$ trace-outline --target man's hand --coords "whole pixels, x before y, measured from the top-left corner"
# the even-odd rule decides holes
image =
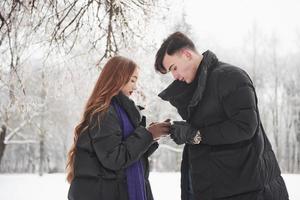
[[[186,122],[182,121],[174,121],[172,125],[171,126],[170,132],[171,132],[170,136],[177,145],[178,143],[178,145],[186,143],[191,144],[199,144],[201,141],[201,136],[199,131]]]

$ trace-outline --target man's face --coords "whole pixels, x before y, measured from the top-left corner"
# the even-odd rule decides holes
[[[191,53],[190,50],[186,49],[182,49],[172,55],[169,55],[166,53],[163,59],[163,65],[167,72],[171,72],[175,80],[184,81],[189,84],[190,83],[194,80],[196,73],[196,68],[193,64],[192,60],[193,58]]]

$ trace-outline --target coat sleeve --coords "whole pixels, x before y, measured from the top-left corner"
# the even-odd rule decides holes
[[[154,142],[154,143],[150,145],[148,149],[145,153],[146,154],[144,154],[146,158],[150,157],[158,148],[159,145],[158,142]],[[141,120],[140,124],[142,127],[146,127],[146,116],[142,116],[142,120]],[[137,107],[141,110],[145,109],[143,107],[139,106]]]
[[[149,157],[157,150],[159,146],[158,142],[154,142],[148,149],[145,154],[146,157]]]
[[[124,140],[122,140],[122,132],[119,120],[115,111],[113,107],[111,106],[108,111],[105,115],[100,122],[100,126],[96,123],[91,127],[90,132],[92,140],[92,144],[95,152],[102,165],[107,168],[113,170],[119,170],[127,167],[136,161],[147,151],[149,147],[153,142],[152,136],[145,128],[141,126],[136,128],[130,136]],[[96,120],[92,120],[95,122]]]
[[[203,128],[199,130],[202,136],[202,143],[205,144],[213,145],[232,144],[251,139],[254,135],[258,125],[257,104],[255,91],[252,83],[248,75],[243,71],[238,69],[234,69],[222,75],[219,79],[218,85],[218,89],[219,99],[221,103],[226,117],[225,120]]]

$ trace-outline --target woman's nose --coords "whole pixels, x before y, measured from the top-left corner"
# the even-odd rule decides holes
[[[137,89],[137,85],[135,83],[133,86],[133,90],[136,90]]]

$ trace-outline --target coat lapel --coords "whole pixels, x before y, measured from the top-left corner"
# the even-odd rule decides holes
[[[114,97],[113,100],[115,100],[126,112],[127,113],[130,120],[134,126],[135,127],[139,126],[139,124],[141,120],[141,116],[138,108],[132,100],[121,92],[119,92],[119,94]]]
[[[198,105],[202,98],[205,91],[208,74],[211,70],[218,62],[218,60],[214,53],[210,51],[203,52],[203,58],[198,68],[196,76],[197,77],[192,83],[188,84],[184,82],[178,81],[176,80],[172,83],[164,90],[158,95],[161,98],[166,101],[169,101],[173,106],[177,108],[178,112],[184,120],[189,120],[192,114],[193,108]]]

